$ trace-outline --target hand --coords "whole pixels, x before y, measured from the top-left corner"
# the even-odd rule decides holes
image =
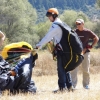
[[[86,48],[88,49],[92,49],[92,45],[87,45]]]
[[[8,72],[10,76],[16,76],[16,72],[11,70],[11,71]]]
[[[37,45],[35,49],[39,49],[39,45],[38,47]]]
[[[81,55],[84,55],[85,54],[87,49],[85,47],[81,53]]]
[[[41,46],[37,44],[35,49],[39,49],[40,47]]]

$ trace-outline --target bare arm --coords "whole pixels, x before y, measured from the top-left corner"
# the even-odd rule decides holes
[[[98,35],[97,37],[97,34],[93,40],[92,47],[99,41]]]
[[[93,42],[91,46],[91,47],[95,46],[95,45],[99,40],[98,36],[96,34],[94,40],[93,38]],[[84,48],[81,54],[84,55],[87,49],[87,48]],[[89,49],[90,48],[88,48],[88,49]]]
[[[5,37],[4,33],[0,31],[0,45],[2,45],[5,39]]]

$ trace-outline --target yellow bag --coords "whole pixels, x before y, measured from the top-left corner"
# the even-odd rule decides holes
[[[8,59],[10,59],[21,56],[21,55],[31,52],[33,49],[31,45],[28,43],[23,41],[21,42],[13,43],[6,45],[3,49],[1,53],[2,57],[7,60]]]
[[[47,43],[47,47],[49,51],[52,55],[53,56],[53,60],[55,60],[56,62],[56,59],[57,61],[56,56],[55,57],[53,53],[55,48],[53,41],[51,41]]]

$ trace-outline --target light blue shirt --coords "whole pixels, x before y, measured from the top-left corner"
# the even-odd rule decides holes
[[[62,23],[62,21],[58,18],[56,18],[56,19],[52,24],[48,32],[41,41],[37,44],[35,45],[37,46],[41,49],[43,45],[44,45],[53,39],[54,41],[54,45],[55,45],[60,42],[60,41],[62,37],[62,29],[56,24],[53,23]]]

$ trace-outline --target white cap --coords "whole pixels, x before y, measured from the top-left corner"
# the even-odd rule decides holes
[[[76,22],[79,23],[84,23],[84,20],[82,19],[77,19]]]

